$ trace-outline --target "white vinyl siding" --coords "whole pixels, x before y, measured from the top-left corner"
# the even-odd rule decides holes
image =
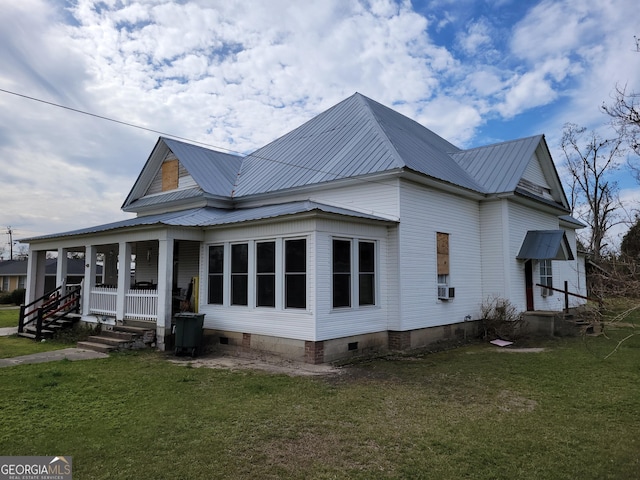
[[[509,283],[508,272],[505,268],[505,249],[508,257],[508,248],[504,249],[509,237],[503,234],[508,225],[508,217],[503,218],[503,208],[506,208],[507,200],[483,202],[480,206],[480,221],[482,253],[481,263],[482,267],[482,298],[498,297],[505,298]]]
[[[401,286],[399,292],[402,309],[400,330],[408,330],[460,322],[468,315],[477,318],[482,298],[479,203],[462,197],[430,189],[408,182],[402,182],[399,236],[399,247]],[[450,269],[451,287],[455,288],[455,301],[447,302],[437,300],[437,257],[436,232],[447,232],[450,236]]]
[[[203,248],[208,249],[209,245],[225,245],[230,253],[230,244],[247,243],[251,245],[250,252],[255,252],[255,242],[274,241],[276,250],[276,308],[256,307],[255,253],[250,253],[250,262],[248,288],[249,305],[229,307],[230,285],[229,275],[225,275],[224,288],[225,305],[211,305],[201,302],[200,313],[205,313],[205,328],[239,332],[249,332],[255,334],[304,340],[315,340],[315,316],[312,311],[315,306],[313,295],[315,287],[315,265],[313,261],[315,254],[315,222],[311,220],[296,220],[285,222],[271,222],[260,225],[229,228],[211,229],[205,232]],[[307,269],[306,277],[307,291],[307,309],[294,308],[288,309],[284,307],[284,242],[288,239],[306,239]],[[206,281],[200,281],[201,299],[207,299]],[[208,262],[203,262],[200,275],[204,280],[208,273]],[[225,264],[225,272],[230,272],[230,259]]]
[[[310,196],[308,192],[283,195],[278,198],[278,202],[286,202],[310,200],[338,207],[396,220],[398,216],[398,179],[385,179],[387,180],[363,181],[347,186],[323,190],[314,191]],[[246,207],[260,206],[264,201],[253,203],[247,202]]]
[[[333,308],[332,301],[332,243],[334,239],[350,239],[354,242],[360,240],[376,243],[376,265],[390,265],[387,256],[388,247],[387,242],[388,228],[384,226],[360,224],[343,221],[321,220],[318,224],[316,266],[317,264],[317,286],[316,295],[318,320],[317,325],[317,340],[323,340],[383,331],[388,330],[387,317],[394,316],[389,314],[387,304],[388,292],[394,291],[397,287],[388,279],[387,268],[378,268],[375,281],[379,292],[384,289],[386,294],[381,294],[376,297],[376,305],[358,305],[354,297],[351,308]]]
[[[511,301],[519,310],[526,311],[526,300],[524,262],[516,259],[528,230],[555,230],[559,228],[559,222],[557,216],[513,202],[508,202],[510,242],[509,242],[510,294]],[[541,297],[541,287],[534,286],[534,309],[560,311],[563,307],[562,295]],[[539,283],[539,262],[534,261],[533,276],[533,284]],[[562,280],[554,276],[554,282]],[[553,269],[558,262],[553,261]]]
[[[549,189],[550,187],[546,179],[537,156],[534,154],[529,162],[525,171],[522,178],[539,186],[544,188]]]

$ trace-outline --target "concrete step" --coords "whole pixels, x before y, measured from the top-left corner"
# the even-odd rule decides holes
[[[99,343],[112,346],[117,347],[130,343],[130,339],[121,339],[114,337],[105,336],[101,334],[102,335],[96,336],[89,336],[87,341],[94,343]]]
[[[151,327],[147,328],[135,326],[125,325],[117,325],[113,327],[113,332],[122,332],[131,333],[139,335],[143,335],[149,331],[155,331],[155,325]]]
[[[136,338],[137,334],[129,332],[124,332],[113,330],[105,330],[103,329],[100,334],[101,337],[107,337],[121,341],[131,341]]]
[[[108,353],[116,349],[116,347],[102,343],[98,343],[87,341],[77,342],[77,347],[95,351],[103,353]]]
[[[18,333],[17,335],[23,337],[33,339],[37,338],[36,337],[36,335],[31,333],[29,333],[25,331],[25,332]]]
[[[41,335],[44,336],[51,336],[55,333],[53,329],[47,329],[49,328],[45,329],[41,329]],[[24,332],[27,333],[33,334],[35,339],[35,334],[37,333],[37,329],[35,327],[27,326],[29,327],[25,327]]]

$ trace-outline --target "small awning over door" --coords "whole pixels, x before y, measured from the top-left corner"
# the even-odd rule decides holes
[[[549,259],[554,260],[574,260],[574,256],[571,250],[566,234],[563,230],[538,230],[534,231],[528,231],[523,242],[520,250],[516,258],[522,260],[545,260]]]

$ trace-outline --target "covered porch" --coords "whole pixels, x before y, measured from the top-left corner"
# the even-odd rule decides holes
[[[197,283],[200,261],[201,231],[169,228],[122,232],[105,235],[78,236],[32,241],[29,255],[25,303],[30,303],[46,295],[44,284],[44,267],[47,256],[56,255],[59,259],[73,256],[84,259],[85,269],[81,288],[80,311],[83,321],[87,323],[101,323],[106,325],[135,324],[153,328],[156,332],[157,347],[163,350],[166,346],[165,340],[171,332],[171,323],[173,315],[182,308],[188,308],[190,298],[198,294],[193,282]],[[67,282],[66,262],[57,261],[56,287],[61,287],[63,292],[72,287]],[[96,276],[98,264],[103,266],[102,278]]]

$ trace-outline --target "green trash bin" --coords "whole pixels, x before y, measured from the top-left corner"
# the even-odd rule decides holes
[[[175,354],[178,355],[185,352],[189,352],[193,358],[201,346],[203,334],[203,328],[204,314],[193,313],[189,312],[183,312],[175,315]]]

